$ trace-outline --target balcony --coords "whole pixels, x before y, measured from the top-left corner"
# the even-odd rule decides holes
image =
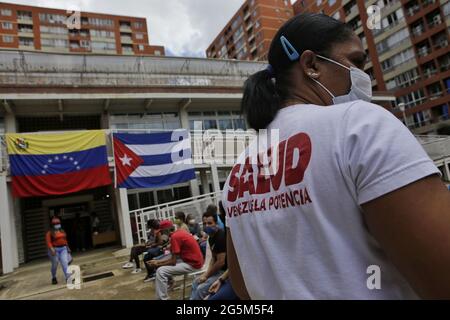
[[[132,32],[131,25],[127,24],[120,24],[120,32],[127,32],[131,33]]]
[[[412,6],[407,9],[406,8],[406,12],[407,16],[413,16],[418,12],[419,12],[421,8],[420,9],[420,5],[416,4],[417,5]]]
[[[17,19],[17,23],[20,24],[31,24],[31,25],[33,24],[33,20],[31,16],[27,16],[23,15],[22,16],[18,16]]]
[[[426,77],[430,77],[434,75],[438,72],[438,70],[434,68],[429,68],[425,70],[424,69],[423,73]]]
[[[121,36],[121,43],[130,44],[134,43],[133,42],[133,41],[131,37]]]
[[[419,26],[412,28],[412,33],[414,37],[419,37],[421,35],[425,32],[425,29],[423,25],[419,25]]]
[[[354,5],[351,9],[345,12],[346,17],[345,18],[345,22],[349,22],[350,21],[354,18],[358,16],[359,12],[357,5]]]
[[[431,54],[431,49],[428,47],[420,47],[422,48],[418,48],[417,52],[419,57],[423,57],[429,54],[430,52]]]
[[[437,26],[442,24],[442,20],[440,16],[441,15],[437,15],[435,16],[431,19],[432,20],[428,22],[428,27],[431,29]]]

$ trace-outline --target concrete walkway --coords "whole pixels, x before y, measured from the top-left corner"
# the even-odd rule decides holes
[[[142,282],[147,272],[143,271],[135,275],[131,274],[132,269],[125,270],[120,267],[128,260],[129,249],[113,248],[106,248],[73,255],[74,260],[73,265],[80,266],[82,280],[87,277],[105,273],[112,272],[114,276],[81,283],[81,289],[68,289],[63,281],[64,277],[60,265],[57,270],[58,285],[51,285],[50,263],[48,259],[41,260],[25,264],[14,272],[0,277],[0,299],[68,300],[155,300],[154,280],[148,283]],[[181,299],[182,295],[181,288],[182,283],[178,281],[175,286],[175,290],[170,293],[172,299]],[[187,291],[186,296],[191,292]]]

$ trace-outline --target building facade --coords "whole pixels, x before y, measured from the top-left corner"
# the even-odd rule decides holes
[[[49,52],[88,53],[135,55],[165,55],[164,46],[153,46],[149,44],[146,19],[143,18],[84,12],[76,13],[64,10],[46,8],[12,4],[0,2],[0,48],[4,49],[40,51]]]
[[[280,27],[286,21],[293,16],[292,6],[289,0],[246,0],[210,45],[206,51],[206,56],[210,58],[225,59],[250,60],[267,60],[267,55],[270,45],[272,39]]]
[[[393,111],[412,131],[418,134],[438,133],[446,127],[450,126],[449,108],[450,104],[450,52],[449,48],[450,4],[449,0],[298,0],[293,5],[295,14],[304,12],[323,13],[333,17],[349,24],[360,38],[370,59],[366,65],[365,70],[372,78],[373,90],[390,91],[395,95],[396,99]],[[374,5],[379,9],[380,16],[379,25],[374,28],[369,28],[367,21],[372,19],[374,11],[367,12],[367,8]]]

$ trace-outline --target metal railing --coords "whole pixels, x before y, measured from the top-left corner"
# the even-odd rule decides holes
[[[203,214],[209,204],[218,204],[221,192],[214,192],[207,194],[193,197],[166,203],[138,209],[129,212],[131,221],[136,227],[136,234],[138,243],[140,243],[147,240],[146,224],[149,219],[156,219],[160,220],[167,219],[173,219],[176,211],[182,211],[186,214],[191,214],[194,216],[197,223],[201,223]]]

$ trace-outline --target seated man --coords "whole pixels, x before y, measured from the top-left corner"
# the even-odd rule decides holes
[[[218,208],[215,204],[211,204],[207,206],[206,212],[209,212],[217,216],[218,216],[217,223],[218,227],[222,229],[225,229],[224,223],[218,215]]]
[[[209,238],[208,239],[212,254],[212,258],[206,272],[195,280],[192,285],[191,300],[203,300],[209,293],[208,291],[212,283],[214,283],[222,274],[227,269],[226,262],[226,238],[224,230],[220,228],[217,223],[218,219],[218,215],[208,211],[202,216],[205,218],[206,226],[204,231],[208,234]]]
[[[147,271],[147,275],[144,279],[144,282],[149,282],[154,279],[155,275],[155,270],[150,266],[149,262],[154,259],[159,260],[163,259],[168,255],[164,253],[170,245],[168,228],[174,224],[168,224],[169,222],[168,220],[162,221],[159,225],[158,233],[156,238],[153,244],[147,250],[144,255],[143,261]]]
[[[145,244],[139,244],[131,248],[129,262],[125,263],[121,268],[128,269],[134,267],[133,274],[141,272],[140,264],[140,260],[139,256],[146,251],[154,246],[155,242],[158,241],[159,233],[159,221],[155,219],[151,219],[147,221],[147,229],[149,229],[147,238],[149,238]],[[134,265],[133,263],[134,260]]]
[[[170,239],[170,250],[171,254],[169,258],[158,260],[154,259],[148,262],[149,266],[155,270],[156,268],[156,279],[155,283],[156,295],[158,299],[164,300],[168,299],[168,281],[175,276],[181,275],[196,271],[202,268],[203,264],[203,258],[198,244],[190,233],[182,229],[175,230],[172,221],[162,221],[159,228],[164,232],[168,231]]]

